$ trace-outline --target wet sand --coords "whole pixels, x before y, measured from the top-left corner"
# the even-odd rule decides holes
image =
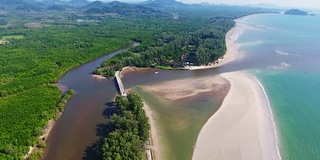
[[[231,88],[222,105],[218,111],[210,118],[201,131],[198,137],[193,156],[193,160],[210,160],[214,159],[223,160],[252,160],[256,159],[263,160],[274,160],[279,159],[275,130],[272,119],[272,115],[268,106],[268,102],[260,85],[251,77],[243,72],[240,71],[236,72],[220,74],[231,83]]]
[[[164,101],[175,101],[188,98],[192,98],[198,94],[209,92],[221,89],[221,88],[225,86],[222,85],[228,83],[225,79],[219,76],[211,76],[209,77],[196,78],[192,78],[177,80],[169,81],[158,84],[148,85],[146,85],[142,88],[146,91],[152,93],[158,98]]]
[[[263,90],[258,81],[254,79],[251,75],[247,74],[242,71],[222,73],[221,76],[227,79],[231,83],[231,88],[228,94],[225,98],[221,107],[206,123],[199,134],[193,155],[193,160],[211,160],[215,159],[220,160],[252,160],[256,159],[263,160],[270,160],[281,159],[279,152],[275,125],[267,98]],[[238,52],[238,47],[236,43],[237,38],[242,32],[241,26],[237,24],[238,28],[236,27],[231,30],[226,37],[226,41],[228,49],[226,55],[227,59],[225,63],[243,57]]]
[[[210,117],[218,108],[222,103],[223,99],[229,91],[230,85],[228,81],[222,77],[216,75],[214,76],[200,77],[168,81],[160,83],[139,86],[144,92],[156,99],[153,100],[145,99],[144,107],[149,118],[151,126],[151,136],[153,143],[153,148],[156,159],[186,159],[184,158],[191,159],[192,157],[193,145],[195,144],[199,131],[200,133],[201,128]],[[185,152],[181,152],[181,150],[189,151],[187,157]],[[204,104],[199,104],[205,101],[207,102]],[[216,103],[215,105],[212,101]]]

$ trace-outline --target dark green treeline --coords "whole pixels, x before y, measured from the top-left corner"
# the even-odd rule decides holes
[[[117,96],[115,101],[117,105],[118,109],[118,113],[114,114],[111,119],[112,119],[112,124],[115,129],[107,135],[104,142],[102,150],[103,150],[103,159],[108,160],[119,160],[123,159],[138,160],[144,159],[143,156],[145,156],[145,144],[149,137],[150,125],[147,117],[145,112],[143,108],[143,104],[141,98],[135,93],[132,92],[128,94],[127,98],[123,97],[120,95]]]

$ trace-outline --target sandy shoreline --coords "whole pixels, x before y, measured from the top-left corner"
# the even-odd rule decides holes
[[[272,119],[272,115],[269,110],[268,102],[260,85],[252,78],[247,75],[242,71],[220,74],[231,83],[231,88],[221,107],[207,122],[202,129],[198,137],[193,156],[194,160],[218,159],[221,160],[240,160],[238,159],[246,160],[250,159],[251,160],[255,159],[264,160],[273,160],[280,159],[278,153],[276,136],[274,130],[274,125]]]
[[[162,156],[163,152],[161,149],[161,138],[159,134],[159,129],[156,124],[156,116],[154,111],[144,102],[143,103],[144,109],[149,119],[149,122],[151,126],[151,148],[154,152],[153,153],[156,160],[161,159],[161,154]]]
[[[274,160],[281,159],[278,146],[278,142],[275,125],[269,103],[261,84],[252,76],[241,71],[220,74],[220,75],[232,85],[220,108],[215,114],[211,116],[199,133],[194,149],[192,159],[197,160],[210,160],[214,159],[221,160],[252,160],[256,159],[263,160]],[[165,82],[161,84],[161,87],[155,85],[147,86],[148,90],[159,94],[163,100],[174,101],[185,98],[189,98],[197,94],[194,90],[201,92],[207,92],[214,86],[210,85],[192,87],[192,83],[205,82],[204,84],[211,84],[210,77],[205,77],[198,79],[188,79]],[[226,35],[226,41],[227,51],[224,57],[220,59],[218,64],[206,66],[192,66],[185,68],[190,70],[207,69],[221,66],[242,57],[238,52],[239,46],[236,42],[239,36],[243,33],[244,29],[238,19],[235,27],[230,30]],[[151,125],[151,135],[153,143],[152,149],[154,150],[156,159],[161,159],[164,151],[161,144],[161,138],[160,129],[157,125],[156,114],[153,110],[144,103],[145,109]],[[127,72],[138,70],[137,68],[133,68],[127,67],[121,72],[123,76]],[[175,91],[183,84],[189,84],[189,90],[183,90]],[[216,79],[215,82],[217,83],[220,80]]]
[[[226,45],[227,49],[226,53],[223,57],[218,60],[219,62],[220,63],[210,64],[212,65],[195,66],[191,66],[185,67],[185,69],[192,70],[208,69],[212,68],[219,67],[228,63],[234,60],[242,57],[242,55],[239,55],[238,50],[239,46],[236,43],[236,42],[238,38],[243,32],[243,27],[237,23],[236,24],[232,29],[231,29],[227,32],[225,40],[226,40]],[[236,21],[238,21],[237,19]]]
[[[223,160],[249,160],[247,159],[272,160],[281,159],[278,147],[277,140],[276,130],[268,100],[262,87],[259,82],[250,75],[241,71],[225,73],[220,75],[230,82],[231,86],[230,90],[219,110],[209,119],[202,129],[197,140],[193,155],[194,160],[210,160],[214,159]],[[226,61],[220,65],[223,65],[239,57],[237,43],[235,43],[238,37],[243,31],[243,27],[237,22],[238,29],[234,28],[227,33],[226,40],[227,46]],[[241,30],[239,33],[239,26]]]
[[[225,98],[221,107],[215,114],[211,116],[199,133],[197,141],[194,149],[193,156],[193,160],[210,160],[214,159],[221,160],[251,160],[255,159],[264,160],[274,160],[281,159],[279,151],[276,130],[268,100],[262,87],[258,81],[248,74],[241,71],[236,72],[224,73],[220,75],[231,83],[230,91]],[[227,51],[224,57],[219,60],[219,64],[204,66],[193,66],[186,68],[190,70],[207,69],[221,66],[242,57],[238,52],[239,46],[235,43],[244,30],[238,18],[236,26],[229,31],[226,36],[226,41]],[[146,107],[147,114],[150,119],[152,136],[155,145],[154,149],[156,153],[156,159],[161,159],[161,145],[159,139],[159,128],[157,128],[154,114],[150,108]],[[176,100],[194,95],[192,91],[171,92],[170,90],[161,98],[171,100]],[[178,80],[174,85],[170,82],[162,83],[162,87],[171,86],[171,91],[185,80]],[[207,92],[212,86],[208,85],[200,91]],[[157,93],[156,86],[148,86],[148,88]],[[198,82],[207,81],[209,77],[204,78]],[[188,79],[188,85],[194,81]],[[161,90],[162,93],[167,90]]]
[[[226,53],[223,57],[218,59],[218,62],[220,63],[213,63],[208,65],[194,66],[187,66],[183,69],[192,70],[197,70],[214,68],[219,67],[228,63],[236,59],[238,59],[242,57],[244,55],[239,54],[238,50],[239,46],[239,45],[236,44],[236,42],[238,38],[243,32],[244,29],[243,26],[237,23],[236,24],[232,29],[231,29],[227,32],[225,40],[226,40],[226,45],[227,49]],[[142,71],[147,71],[151,69],[152,68],[144,68],[127,66],[122,69],[120,73],[121,77],[123,77],[127,72]],[[242,18],[235,20],[236,22],[240,20]],[[94,77],[99,79],[101,78],[99,77]]]

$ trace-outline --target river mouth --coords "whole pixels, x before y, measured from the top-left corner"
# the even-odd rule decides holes
[[[156,139],[161,143],[155,147],[160,149],[160,151],[155,150],[156,159],[191,159],[195,143],[198,135],[201,129],[208,119],[218,110],[230,88],[229,82],[223,78],[217,75],[202,77],[194,77],[183,79],[161,82],[144,85],[139,85],[133,88],[142,98],[151,109],[154,120],[159,132],[157,137],[151,137]]]
[[[112,104],[111,102],[117,94],[117,91],[113,79],[104,79],[100,80],[93,77],[91,74],[94,68],[100,65],[102,62],[111,57],[122,52],[124,50],[119,50],[108,55],[97,59],[91,62],[84,64],[79,67],[72,70],[65,74],[60,80],[58,85],[64,88],[76,90],[73,97],[66,106],[65,110],[53,128],[46,142],[47,144],[44,155],[44,160],[49,160],[90,159],[98,159],[93,157],[96,155],[97,145],[99,141],[107,129],[105,126],[109,123],[110,110],[112,110]],[[126,89],[141,85],[187,78],[193,77],[194,78],[216,75],[223,72],[238,70],[246,67],[246,65],[238,65],[238,60],[220,67],[211,69],[191,71],[187,70],[167,70],[149,69],[142,71],[136,71],[126,74],[123,79],[123,84]],[[211,116],[217,109],[210,111],[206,117]],[[199,132],[193,132],[192,136],[196,137]],[[201,129],[202,125],[197,125],[197,131]],[[217,108],[220,104],[215,102],[214,106]],[[187,157],[191,157],[192,151],[189,147],[190,153]],[[194,141],[192,140],[190,144],[192,146]],[[202,103],[200,100],[195,102],[199,102],[200,105]],[[180,145],[178,141],[175,145]],[[200,123],[205,121],[203,118]],[[183,153],[184,151],[178,152]]]
[[[118,93],[113,79],[96,79],[91,74],[93,69],[101,64],[104,60],[113,56],[121,52],[121,50],[83,65],[70,71],[61,78],[58,84],[61,88],[61,90],[74,89],[75,93],[72,99],[67,104],[63,113],[51,131],[46,142],[47,144],[43,159],[46,160],[90,159],[98,159],[101,157],[101,153],[96,152],[101,139],[107,132],[108,128],[106,124],[109,123],[112,110],[112,101],[117,94]],[[216,68],[216,69],[193,71],[185,70],[168,70],[150,69],[134,71],[125,75],[123,79],[123,84],[126,89],[141,85],[159,82],[162,82],[193,77],[200,77],[216,75],[218,73],[223,70]],[[208,119],[203,119],[193,123],[196,128],[196,130],[190,135],[195,138],[190,141],[188,146],[193,145],[200,130],[203,125],[196,125],[194,124],[203,124]],[[215,112],[220,104],[211,99],[210,101],[210,106],[216,108],[209,112],[203,117],[209,117]],[[188,98],[181,102],[183,103],[177,102],[178,105],[184,105]],[[186,156],[191,157],[192,151],[189,147],[188,151],[191,154]],[[194,101],[194,103],[202,104],[201,100]],[[181,145],[178,141],[175,145]],[[202,114],[197,117],[203,116]],[[183,153],[183,151],[178,153]]]

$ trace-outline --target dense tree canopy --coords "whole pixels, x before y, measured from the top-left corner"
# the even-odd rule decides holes
[[[53,25],[49,27],[33,29],[18,28],[7,30],[0,30],[0,39],[7,43],[0,45],[0,142],[0,159],[21,159],[28,151],[30,146],[36,146],[38,143],[38,136],[42,134],[42,130],[46,125],[49,119],[55,118],[56,113],[63,110],[66,104],[67,98],[60,101],[62,94],[55,84],[62,75],[69,70],[102,55],[126,46],[132,44],[131,37],[133,36],[122,34],[118,29],[119,35],[115,32],[109,33],[110,28],[114,28],[112,21],[119,21],[117,20],[110,20],[111,25],[103,24],[103,29],[95,25],[73,26]],[[67,93],[66,97],[70,98]],[[115,38],[116,35],[120,36]]]
[[[143,108],[143,104],[141,98],[135,93],[129,93],[127,98],[119,95],[115,101],[119,109],[119,113],[112,116],[112,125],[114,126],[115,130],[109,133],[105,140],[102,150],[103,150],[103,156],[105,160],[123,160],[127,159],[138,160],[144,159],[142,157],[145,150],[144,146],[149,137],[150,125],[147,117]]]

